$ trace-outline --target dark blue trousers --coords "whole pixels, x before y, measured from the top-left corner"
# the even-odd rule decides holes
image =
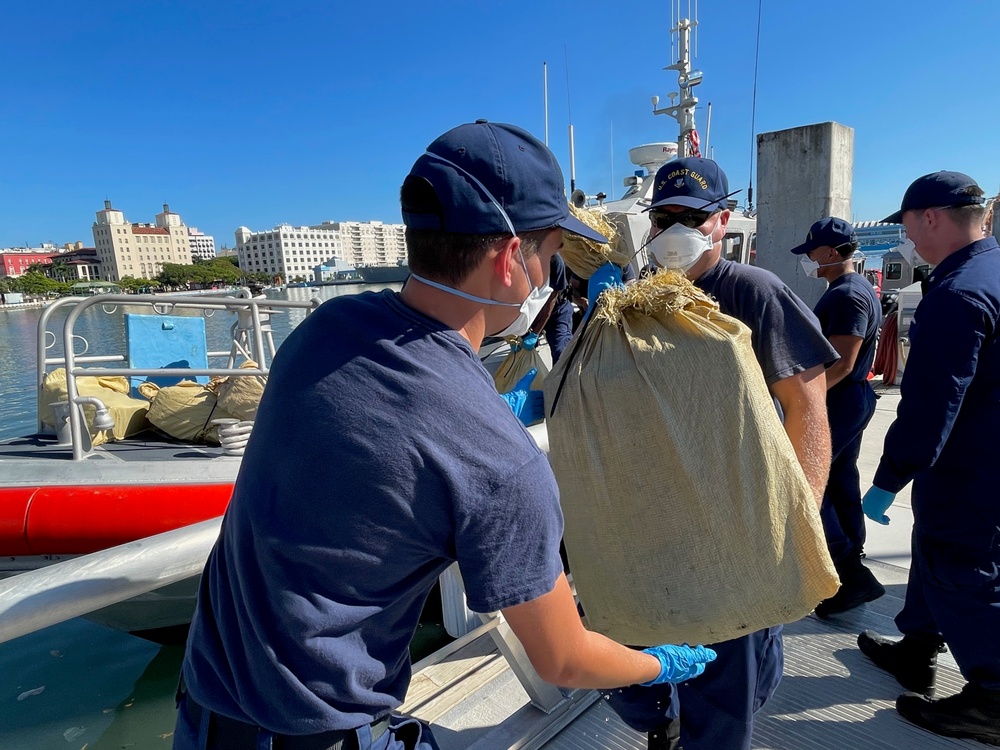
[[[902,634],[925,634],[940,635],[949,647],[965,679],[988,689],[1000,690],[1000,528],[986,531],[970,529],[965,540],[944,540],[915,532],[912,536],[912,556],[904,607],[894,620]]]
[[[572,305],[565,301],[559,301],[553,310],[544,328],[545,336],[550,348],[553,365],[559,360],[572,337],[573,311]]]
[[[626,724],[639,732],[651,732],[679,719],[681,746],[686,750],[749,750],[756,715],[773,693],[781,679],[783,668],[783,646],[780,625],[712,646],[718,655],[716,660],[708,664],[703,675],[678,685],[633,686],[610,692],[609,703]]]
[[[827,406],[831,435],[832,459],[830,473],[820,512],[829,551],[834,562],[860,555],[863,550],[866,534],[861,501],[860,479],[857,464],[864,430],[874,414],[876,398],[873,390],[867,382],[843,381],[827,392]]]

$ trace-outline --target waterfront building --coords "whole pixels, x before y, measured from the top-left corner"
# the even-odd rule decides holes
[[[55,249],[39,248],[0,248],[0,277],[18,277],[26,273],[32,265],[47,265],[51,263],[51,258],[55,253]]]
[[[343,222],[323,222],[322,227],[332,226],[339,232],[344,251],[344,260],[352,266],[393,266],[405,264],[407,260],[405,237],[405,226],[401,224],[386,224],[380,221],[358,222],[347,221]]]
[[[188,265],[192,263],[191,244],[188,234],[188,228],[183,222],[179,214],[170,211],[168,204],[163,204],[163,211],[156,215],[154,224],[131,223],[126,220],[122,212],[113,208],[109,200],[105,200],[104,209],[96,212],[96,220],[93,226],[95,245],[101,266],[101,276],[104,280],[117,281],[126,276],[153,279],[160,273],[164,263]]]
[[[360,222],[339,222],[327,221],[317,225],[294,227],[284,223],[266,231],[253,231],[243,225],[235,231],[236,251],[240,268],[245,271],[267,273],[287,281],[301,280],[320,281],[324,273],[320,268],[351,267],[370,265],[397,265],[406,262],[405,227],[401,224],[386,224],[380,221]]]
[[[213,260],[216,256],[214,236],[204,234],[195,227],[187,227],[192,259]]]
[[[282,224],[265,231],[252,231],[243,225],[235,231],[237,262],[242,270],[252,273],[266,273],[286,281],[303,280],[315,280],[314,269],[323,265],[333,265],[335,261],[343,259],[339,231],[329,226],[306,226],[294,227],[289,224]]]

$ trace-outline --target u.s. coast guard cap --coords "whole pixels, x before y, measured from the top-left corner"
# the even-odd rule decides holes
[[[571,215],[565,194],[562,173],[554,154],[543,144],[526,131],[514,125],[479,120],[450,130],[432,142],[414,164],[404,182],[403,195],[414,181],[422,181],[433,190],[439,204],[438,211],[430,213],[404,204],[402,214],[404,224],[408,227],[460,234],[507,234],[513,229],[515,233],[559,227],[599,243],[606,243],[607,239]],[[494,200],[510,218],[510,227]]]
[[[696,157],[684,157],[664,164],[658,170],[655,176],[651,210],[666,205],[674,205],[708,211],[714,211],[726,208],[729,195],[728,179],[723,171],[714,160]]]
[[[984,205],[984,193],[975,181],[969,176],[960,172],[940,171],[919,177],[907,189],[902,200],[900,210],[886,217],[882,221],[888,223],[899,223],[906,211],[932,208],[974,205]]]
[[[806,254],[822,246],[837,247],[857,241],[856,234],[853,226],[845,220],[837,217],[826,217],[815,222],[810,228],[805,242],[793,248],[791,252],[797,255]]]

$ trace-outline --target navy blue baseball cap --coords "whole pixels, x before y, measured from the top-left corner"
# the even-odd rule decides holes
[[[948,171],[940,171],[919,177],[908,187],[903,197],[900,210],[886,217],[882,221],[888,223],[899,223],[905,211],[944,207],[951,207],[971,205],[983,205],[984,201],[983,192],[975,181],[969,176],[963,173]]]
[[[697,157],[684,157],[664,164],[656,172],[651,206],[649,210],[668,205],[674,205],[713,212],[727,207],[727,198],[730,197],[728,180],[725,174],[715,161]]]
[[[558,227],[602,244],[609,240],[571,215],[564,191],[563,175],[554,154],[541,142],[526,131],[513,125],[478,120],[474,123],[460,125],[437,138],[415,162],[405,181],[424,180],[433,189],[441,208],[436,213],[416,213],[403,207],[402,218],[407,227],[436,230],[450,233],[483,235],[517,233]],[[506,212],[510,225],[495,203]]]
[[[828,217],[816,221],[810,228],[805,242],[791,249],[792,254],[801,255],[806,254],[822,246],[837,247],[857,241],[855,230],[852,224],[843,219],[835,217]]]

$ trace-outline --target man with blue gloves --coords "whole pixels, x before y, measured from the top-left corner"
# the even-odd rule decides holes
[[[718,301],[721,311],[740,320],[751,329],[753,349],[769,389],[783,413],[784,426],[819,506],[830,465],[830,441],[825,404],[825,368],[839,358],[821,331],[816,317],[775,275],[766,270],[722,259],[722,244],[730,214],[727,204],[729,193],[727,176],[713,160],[687,157],[662,165],[656,174],[650,216],[652,227],[649,248],[658,266],[684,272],[695,285]],[[784,667],[781,625],[711,646],[719,655],[699,680],[674,686],[630,687],[610,694],[609,704],[634,729],[647,732],[650,750],[749,750],[756,715],[776,689]],[[620,283],[621,275],[608,263],[590,278],[591,289]],[[725,398],[725,394],[712,394],[705,398]]]
[[[287,338],[276,357],[222,528],[205,568],[182,669],[184,686],[173,746],[178,750],[349,748],[357,750],[435,750],[438,746],[426,724],[392,714],[406,695],[412,673],[408,649],[423,606],[440,573],[457,560],[471,608],[479,612],[502,611],[540,677],[566,687],[598,688],[682,681],[697,677],[716,654],[705,647],[663,645],[638,652],[584,629],[558,553],[563,528],[558,489],[546,457],[511,411],[525,421],[537,403],[523,380],[515,396],[500,398],[477,353],[485,336],[524,335],[546,299],[549,262],[566,231],[605,241],[570,214],[557,161],[549,149],[521,128],[479,121],[445,132],[418,158],[400,189],[411,276],[400,293],[387,290],[334,298],[308,317]]]
[[[824,334],[841,357],[826,372],[826,403],[831,436],[832,462],[821,508],[821,516],[828,548],[841,580],[841,588],[833,596],[816,606],[815,613],[821,617],[842,613],[883,596],[886,590],[862,562],[865,532],[859,474],[857,464],[864,431],[875,412],[876,397],[868,378],[875,356],[876,344],[882,320],[880,303],[870,282],[852,268],[858,241],[853,226],[843,218],[827,217],[813,223],[804,242],[791,250],[800,260],[807,276],[824,279],[829,286],[814,308]]]
[[[865,515],[883,525],[896,494],[912,480],[912,558],[904,606],[894,621],[904,637],[897,642],[867,631],[858,636],[859,647],[875,664],[894,675],[910,692],[898,697],[897,710],[907,719],[938,734],[1000,745],[1000,463],[997,459],[997,431],[1000,426],[1000,246],[984,233],[984,192],[970,176],[956,172],[936,172],[915,180],[905,192],[900,209],[883,221],[902,222],[918,256],[934,267],[908,333],[911,345],[902,380],[896,419],[888,430],[873,486],[862,499]],[[960,694],[933,701],[937,656],[947,643],[967,683]]]

